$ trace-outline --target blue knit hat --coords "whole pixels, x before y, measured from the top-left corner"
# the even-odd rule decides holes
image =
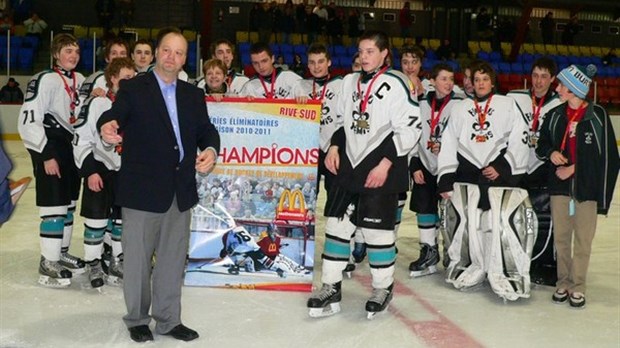
[[[571,65],[560,72],[557,77],[559,81],[569,89],[576,96],[581,99],[585,99],[589,91],[589,87],[595,74],[596,74],[597,70],[595,65],[590,64],[586,67],[579,65]]]

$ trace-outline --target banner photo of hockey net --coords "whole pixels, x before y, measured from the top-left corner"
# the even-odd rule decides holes
[[[189,256],[185,277],[185,285],[229,288],[292,291],[311,291],[314,265],[317,168],[319,155],[319,132],[321,103],[296,104],[294,100],[254,100],[227,98],[220,102],[207,101],[208,112],[221,137],[221,147],[216,167],[208,176],[197,175],[198,205],[192,210]]]

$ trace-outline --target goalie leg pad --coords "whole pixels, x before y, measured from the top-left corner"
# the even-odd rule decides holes
[[[448,268],[446,280],[451,283],[458,289],[463,289],[472,287],[482,282],[485,278],[483,248],[483,237],[480,231],[480,212],[477,207],[480,196],[479,188],[475,185],[469,184],[456,183],[454,187],[454,194],[451,200],[455,211],[458,214],[460,223],[455,229],[448,252],[450,259],[450,264]],[[447,228],[448,231],[453,229]]]
[[[494,292],[504,299],[514,301],[521,297],[530,297],[530,278],[529,273],[531,257],[537,231],[537,221],[526,191],[522,189],[497,187],[488,189],[493,223],[493,235],[489,258],[489,281]]]

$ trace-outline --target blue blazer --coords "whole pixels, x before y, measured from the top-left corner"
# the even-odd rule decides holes
[[[219,134],[209,119],[204,98],[204,92],[190,84],[180,80],[177,81],[176,92],[177,111],[184,155],[183,161],[179,162],[179,151],[162,93],[152,71],[129,80],[123,80],[111,109],[102,114],[97,123],[97,128],[112,120],[116,120],[120,126],[119,133],[123,134],[122,153],[122,164],[117,177],[116,192],[116,204],[122,207],[157,213],[166,212],[170,207],[175,196],[180,210],[184,211],[195,205],[198,200],[195,176],[196,151],[212,147],[219,154],[220,141]]]

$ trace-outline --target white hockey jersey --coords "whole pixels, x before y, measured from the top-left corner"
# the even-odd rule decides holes
[[[115,171],[119,171],[121,163],[121,156],[116,146],[110,145],[104,142],[99,135],[97,127],[97,121],[103,113],[111,108],[113,102],[107,97],[100,97],[90,96],[82,106],[80,115],[81,123],[75,127],[75,135],[73,145],[74,158],[77,167],[89,173],[93,172],[94,165],[93,160],[103,163],[108,170]]]
[[[310,99],[319,99],[323,98],[322,103],[321,119],[320,124],[320,148],[323,152],[327,152],[331,143],[332,136],[342,122],[338,119],[341,117],[336,111],[338,105],[340,101],[340,96],[342,81],[342,77],[335,77],[328,80],[329,81],[317,79],[316,83],[314,78],[299,80],[293,88],[293,96],[296,97],[306,96]]]
[[[488,166],[499,157],[500,153],[505,150],[504,158],[510,167],[512,176],[526,173],[529,151],[525,137],[528,131],[526,122],[521,116],[516,104],[512,98],[500,95],[492,95],[492,97],[478,103],[480,112],[488,114],[481,126],[479,114],[472,98],[464,99],[453,106],[450,119],[442,137],[442,146],[438,158],[438,181],[441,181],[443,175],[455,173],[459,165],[457,154],[461,156],[478,169],[482,169]]]
[[[243,86],[239,94],[242,97],[251,96],[257,98],[267,98],[268,94],[273,93],[273,98],[278,99],[288,99],[294,97],[292,91],[293,87],[297,82],[303,78],[291,71],[285,71],[276,68],[276,75],[275,82],[270,81],[272,76],[264,77],[262,82],[258,75],[250,79]]]
[[[243,86],[249,79],[247,76],[234,72],[234,70],[231,70],[228,75],[230,81],[227,85],[227,95],[232,96],[236,96],[240,93]],[[206,83],[204,76],[195,81],[195,85],[199,88],[204,91]]]
[[[562,103],[556,92],[549,90],[542,101],[542,105],[538,104],[534,105],[535,100],[533,100],[531,90],[522,89],[510,91],[507,95],[515,100],[519,111],[522,118],[527,122],[529,131],[527,137],[528,145],[530,149],[527,171],[528,175],[532,173],[545,163],[545,162],[538,159],[535,153],[535,148],[540,134],[540,130],[545,118],[547,112]],[[535,111],[538,115],[535,130],[533,126]]]
[[[447,103],[444,105],[436,100],[434,112],[432,116],[432,104],[437,94],[434,91],[427,93],[424,99],[420,101],[421,127],[422,127],[420,141],[412,153],[412,156],[419,159],[422,165],[433,175],[437,175],[437,162],[438,156],[431,151],[433,143],[442,143],[442,135],[448,124],[452,108],[459,102],[463,100],[463,96],[452,92],[447,100],[445,99],[441,99]],[[433,123],[431,117],[438,118]]]
[[[18,125],[18,130],[26,148],[42,154],[45,160],[52,158],[49,151],[53,149],[46,149],[49,137],[65,137],[70,141],[73,137],[76,112],[74,108],[79,101],[78,96],[78,91],[84,80],[83,75],[77,72],[71,73],[64,71],[46,70],[34,75],[28,83],[24,102],[20,110]]]
[[[107,94],[108,89],[105,78],[103,69],[99,71],[97,71],[86,78],[81,87],[79,94],[81,103],[82,102],[89,98],[93,90],[97,88],[102,88]]]
[[[375,74],[368,75],[360,72],[354,72],[344,77],[340,94],[342,102],[338,103],[337,113],[342,116],[342,131],[338,129],[331,142],[345,147],[346,158],[340,157],[339,182],[355,191],[363,190],[363,184],[369,172],[384,158],[391,160],[393,165],[388,174],[388,178],[381,190],[385,192],[399,193],[408,189],[407,156],[420,138],[420,111],[417,102],[413,100],[404,74],[389,70],[373,79]],[[344,145],[339,143],[339,131],[344,133]],[[367,100],[366,110],[362,111],[362,103]]]

